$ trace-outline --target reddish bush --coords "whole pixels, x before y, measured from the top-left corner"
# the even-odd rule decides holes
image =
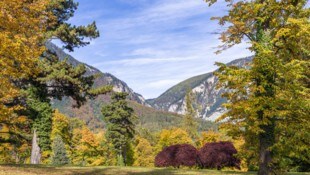
[[[231,142],[216,142],[212,143],[208,143],[203,146],[199,151],[199,160],[200,158],[202,168],[214,168],[221,169],[224,167],[235,167],[240,169],[240,160],[239,160],[233,156],[237,153],[237,151]]]
[[[174,145],[164,148],[155,158],[155,166],[160,167],[167,167],[172,166],[174,167],[187,166],[191,167],[197,165],[198,152],[196,148],[191,145],[187,144],[176,144],[178,145]]]

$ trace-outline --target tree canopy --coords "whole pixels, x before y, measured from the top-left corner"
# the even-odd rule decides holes
[[[310,136],[304,132],[298,132],[298,139],[294,136],[293,131],[297,128],[302,131],[309,131],[309,83],[307,83],[309,79],[309,41],[309,19],[310,11],[306,6],[307,0],[297,1],[291,1],[283,0],[277,1],[267,0],[235,1],[227,0],[229,11],[226,16],[213,18],[219,20],[220,25],[228,25],[227,29],[223,31],[220,38],[224,44],[220,47],[221,51],[245,41],[250,43],[250,50],[254,52],[253,62],[245,68],[240,68],[233,66],[228,66],[218,63],[220,67],[218,75],[220,82],[219,86],[224,87],[228,90],[224,95],[229,101],[224,105],[229,111],[220,118],[225,124],[223,126],[229,129],[231,135],[236,136],[243,135],[249,148],[255,146],[258,153],[255,157],[255,160],[259,166],[259,174],[269,174],[282,168],[288,168],[290,164],[284,164],[286,157],[298,157],[303,160],[310,160],[307,156],[310,150],[304,146]],[[214,0],[206,0],[211,5],[217,1]]]

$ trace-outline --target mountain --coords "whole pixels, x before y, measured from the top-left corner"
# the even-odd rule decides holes
[[[145,100],[140,94],[136,93],[124,82],[120,80],[111,74],[107,73],[103,73],[99,70],[91,66],[84,63],[79,62],[74,58],[52,43],[47,43],[46,47],[51,51],[57,54],[58,57],[62,60],[67,59],[67,62],[74,66],[81,64],[85,65],[87,69],[85,76],[99,74],[99,78],[95,79],[94,86],[96,87],[104,85],[112,85],[114,91],[121,92],[127,92],[129,95],[128,99],[129,101],[129,105],[134,109],[135,113],[138,117],[137,124],[138,128],[147,128],[147,130],[151,132],[155,132],[165,128],[179,127],[181,123],[182,116],[176,113],[156,110],[148,105]],[[98,128],[99,129],[104,128],[104,123],[101,119],[101,109],[103,105],[107,105],[110,101],[110,93],[105,95],[100,95],[94,99],[90,99],[83,105],[79,108],[72,107],[74,102],[71,98],[65,97],[61,100],[52,99],[52,104],[53,108],[58,109],[61,113],[65,114],[70,117],[75,117],[80,119],[84,121],[90,128],[94,129]],[[200,130],[207,130],[211,128],[215,128],[216,126],[214,123],[206,121],[199,121],[200,124],[199,127]]]
[[[198,115],[197,117],[213,121],[226,111],[221,105],[227,100],[221,97],[221,95],[225,89],[217,89],[216,86],[218,82],[218,77],[214,76],[214,72],[204,74],[200,75],[188,79],[172,87],[165,92],[157,98],[151,99],[146,100],[146,102],[156,109],[165,111],[174,112],[180,114],[184,114],[186,109],[185,108],[185,96],[188,89],[192,91],[194,95],[194,105],[197,111]],[[252,57],[247,57],[245,58],[238,59],[226,64],[229,65],[234,65],[239,67],[243,67],[247,65],[250,61],[251,63]]]
[[[61,49],[54,44],[50,42],[49,41],[46,45],[46,46],[49,50],[55,53],[59,58],[61,60],[67,59],[67,62],[74,66],[76,66],[80,64],[84,64],[86,66],[87,70],[85,76],[93,75],[95,74],[99,74],[99,77],[95,80],[94,84],[96,87],[104,85],[113,85],[113,90],[117,92],[127,92],[129,95],[129,99],[145,105],[145,99],[140,94],[136,93],[130,88],[128,86],[126,83],[120,80],[111,74],[107,73],[103,73],[99,70],[91,66],[84,63],[82,63],[77,60],[70,55],[66,53]]]
[[[94,99],[90,99],[83,105],[79,108],[74,108],[73,106],[74,102],[71,98],[65,97],[61,100],[53,99],[52,102],[52,106],[57,109],[64,114],[71,117],[76,117],[84,121],[89,127],[94,128],[103,128],[104,124],[101,119],[101,109],[102,105],[108,104],[110,100],[110,95],[109,94],[105,95],[100,95]],[[49,51],[56,53],[56,54],[60,60],[66,59],[68,63],[74,66],[81,64],[85,65],[87,69],[85,76],[94,75],[94,74],[98,75],[94,82],[94,86],[97,87],[105,85],[112,85],[114,91],[119,92],[128,92],[128,99],[143,105],[146,105],[145,100],[140,94],[136,93],[124,82],[117,78],[113,75],[108,73],[103,73],[99,70],[91,66],[84,63],[80,62],[65,52],[54,44],[49,42],[45,45]]]

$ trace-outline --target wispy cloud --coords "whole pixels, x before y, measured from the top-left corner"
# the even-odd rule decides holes
[[[243,43],[219,55],[215,55],[215,47],[219,45],[218,35],[211,34],[220,30],[216,21],[210,21],[210,17],[215,16],[220,16],[226,13],[226,7],[224,3],[219,3],[211,8],[202,0],[158,0],[154,1],[146,0],[95,0],[91,1],[87,0],[79,0],[82,10],[78,10],[76,15],[71,22],[79,24],[88,23],[94,20],[96,21],[102,36],[89,46],[77,50],[72,54],[80,60],[96,67],[105,72],[110,72],[127,83],[132,89],[148,98],[152,98],[158,96],[173,85],[190,77],[217,69],[214,65],[215,61],[226,62],[252,54],[246,50],[247,44]]]

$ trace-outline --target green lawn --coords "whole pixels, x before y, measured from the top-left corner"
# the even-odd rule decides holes
[[[179,175],[183,174],[188,175],[203,175],[208,174],[212,175],[223,174],[231,174],[229,175],[240,174],[246,175],[257,174],[254,172],[247,172],[247,173],[227,171],[205,170],[190,170],[180,169],[158,168],[153,168],[131,167],[106,167],[102,166],[94,167],[59,167],[43,166],[21,165],[0,165],[0,175],[142,175],[146,174],[155,175],[165,175],[170,174],[175,175]],[[306,173],[291,173],[294,174],[308,174]]]

